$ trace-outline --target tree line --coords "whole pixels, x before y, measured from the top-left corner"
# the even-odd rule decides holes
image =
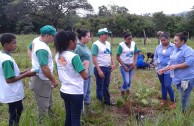
[[[147,37],[154,37],[157,31],[164,31],[168,32],[172,36],[178,32],[184,31],[188,32],[190,36],[194,36],[194,5],[192,10],[186,13],[178,15],[166,15],[162,12],[156,12],[152,14],[142,14],[144,15],[131,14],[129,10],[125,6],[120,7],[117,5],[112,5],[109,7],[103,6],[99,6],[97,14],[93,14],[94,11],[92,5],[86,0],[0,0],[0,33],[9,32],[20,34],[39,33],[39,28],[46,24],[52,25],[58,29],[62,29],[69,30],[73,31],[79,28],[84,29],[90,30],[95,37],[95,34],[99,28],[106,27],[112,31],[114,37],[119,37],[123,36],[123,33],[127,31],[132,33],[136,37],[143,37],[145,32]]]

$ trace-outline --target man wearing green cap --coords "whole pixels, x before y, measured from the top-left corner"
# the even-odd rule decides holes
[[[54,41],[54,37],[56,33],[57,33],[55,28],[53,26],[47,25],[40,28],[41,36],[36,38],[33,40],[31,45],[29,45],[29,49],[31,49],[31,56],[32,64],[32,68],[36,70],[39,69],[39,71],[37,74],[37,76],[32,77],[29,84],[30,87],[35,94],[35,98],[37,103],[39,118],[40,123],[41,123],[43,115],[44,114],[48,114],[51,108],[52,104],[52,88],[57,86],[58,85],[57,82],[52,74],[53,70],[53,66],[52,55],[51,51],[48,45],[48,43],[50,43]]]
[[[98,40],[92,44],[92,50],[91,48],[93,64],[95,65],[94,70],[94,74],[96,78],[96,98],[105,104],[111,106],[113,105],[110,100],[109,87],[110,81],[110,77],[111,73],[114,69],[115,68],[115,64],[114,59],[112,55],[111,46],[109,42],[107,41],[108,37],[108,34],[112,34],[111,33],[107,28],[101,28],[103,29],[99,29],[97,34],[99,38],[99,40]]]

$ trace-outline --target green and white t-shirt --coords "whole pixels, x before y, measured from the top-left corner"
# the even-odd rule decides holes
[[[111,46],[109,42],[107,41],[104,43],[103,43],[98,40],[92,44],[92,50],[91,48],[92,55],[98,56],[97,57],[97,61],[99,66],[103,66],[108,67],[111,65],[111,54],[112,56]]]
[[[137,53],[138,50],[136,45],[134,41],[132,41],[130,47],[127,46],[125,42],[121,42],[118,47],[117,50],[117,55],[121,55],[120,56],[121,61],[125,64],[132,64],[134,61],[134,53]]]
[[[36,75],[38,75],[40,79],[45,80],[49,80],[43,73],[40,67],[43,66],[48,66],[50,68],[51,74],[53,71],[53,67],[52,54],[50,49],[48,45],[44,42],[40,40],[40,37],[38,37],[34,39],[32,43],[32,68],[35,69],[40,69],[40,72]]]
[[[6,79],[14,77],[19,75],[20,73],[19,69],[13,58],[9,55],[5,53],[0,52],[0,103],[10,103],[18,101],[23,99],[24,97],[24,93],[23,84],[21,80],[17,81],[13,83],[9,83],[9,85],[6,81]]]
[[[90,51],[86,45],[81,43],[77,43],[76,50],[75,48],[74,52],[79,55],[82,62],[85,60],[89,61],[89,69],[88,67],[89,71],[88,69],[89,75],[89,77],[93,75],[93,67],[92,56]]]
[[[65,51],[60,54],[58,52],[55,57],[55,61],[56,61],[58,75],[60,80],[62,84],[61,88],[60,89],[61,92],[69,94],[83,94],[83,87],[84,81],[80,74],[80,72],[84,70],[84,67],[80,58],[78,55],[70,51]]]

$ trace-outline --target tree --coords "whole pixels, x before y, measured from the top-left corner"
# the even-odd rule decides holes
[[[106,6],[103,5],[103,6],[98,7],[99,10],[98,15],[101,16],[106,16],[110,15],[110,13]]]
[[[14,0],[0,0],[0,33],[4,32],[11,31],[12,22],[10,21],[9,20],[6,14],[5,9],[8,5],[9,3],[13,1]]]
[[[156,31],[160,31],[165,29],[165,25],[166,19],[165,13],[164,15],[163,12],[157,12],[153,14],[153,19],[154,27]]]
[[[36,11],[33,14],[33,16],[38,17],[45,20],[46,18],[50,23],[50,24],[56,27],[58,22],[58,19],[62,18],[65,15],[73,13],[71,12],[76,12],[76,10],[81,9],[92,11],[93,11],[93,7],[87,1],[87,0],[54,0],[34,0],[34,3],[36,7]]]

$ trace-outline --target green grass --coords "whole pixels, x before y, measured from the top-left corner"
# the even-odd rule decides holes
[[[81,119],[82,126],[139,126],[137,125],[148,126],[192,126],[194,123],[194,109],[193,92],[191,95],[190,106],[189,111],[185,114],[180,113],[180,102],[178,98],[178,94],[175,86],[173,86],[176,95],[177,101],[177,106],[176,110],[170,110],[168,106],[162,109],[158,106],[161,98],[160,87],[159,81],[156,75],[155,70],[136,70],[132,81],[131,88],[131,93],[130,97],[126,97],[122,98],[120,95],[120,88],[122,80],[119,70],[118,62],[116,60],[116,49],[119,42],[124,40],[121,38],[114,38],[111,44],[112,44],[113,54],[115,58],[117,65],[116,69],[112,72],[110,88],[111,100],[118,104],[113,107],[104,106],[96,100],[95,91],[95,78],[93,77],[92,85],[91,100],[91,105],[92,109],[97,113],[93,115],[83,115]],[[28,85],[29,78],[23,79],[25,91],[25,97],[23,101],[24,109],[20,122],[20,126],[34,126],[38,125],[38,120],[35,101],[33,93],[29,88]],[[65,118],[65,113],[63,100],[60,98],[59,91],[60,85],[53,91],[53,107],[54,115],[50,117],[46,117],[42,126],[63,126]],[[31,67],[31,63],[27,56],[26,50],[27,46],[37,35],[18,35],[17,40],[18,44],[17,53],[13,53],[12,55],[17,63],[21,71]],[[155,48],[157,45],[157,39],[153,38],[149,39],[151,40],[145,47],[143,44],[143,38],[134,38],[134,40],[137,44],[138,48],[145,54],[148,52],[154,52]],[[8,108],[7,104],[0,104],[0,126],[6,126],[8,123]],[[140,119],[137,123],[136,116],[138,114],[143,115],[145,119]],[[189,40],[187,44],[194,48],[193,40]],[[54,57],[54,49],[52,44],[49,44],[53,52]],[[89,43],[90,48],[92,43]],[[94,38],[95,41],[98,38]],[[55,72],[54,74],[57,79]]]

